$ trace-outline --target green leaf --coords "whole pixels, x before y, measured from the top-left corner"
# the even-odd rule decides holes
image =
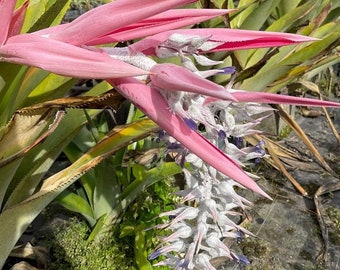
[[[120,202],[107,217],[105,224],[106,226],[110,226],[125,209],[129,206],[132,201],[134,201],[141,191],[153,184],[166,178],[172,176],[181,172],[182,170],[180,166],[173,162],[167,162],[156,168],[151,169],[146,172],[146,178],[142,180],[137,180],[133,181],[130,185],[123,190],[120,197],[121,201]]]
[[[32,75],[33,76],[28,76],[27,81],[31,81],[29,85],[22,85],[20,92],[26,94],[26,99],[22,102],[22,106],[30,106],[37,103],[41,103],[50,100],[58,98],[63,97],[68,93],[77,80],[50,73],[47,74],[47,72],[42,70],[36,69]]]
[[[146,177],[146,170],[144,166],[138,164],[134,164],[132,167],[132,171],[133,175],[136,179],[140,181],[145,179]]]
[[[334,25],[334,29],[333,29],[332,33],[322,39],[322,40],[314,42],[302,50],[298,51],[284,59],[280,64],[283,65],[291,65],[304,62],[318,55],[324,51],[334,42],[339,42],[340,34],[340,25],[338,24],[339,25]]]
[[[111,212],[116,204],[119,202],[120,191],[121,187],[117,182],[114,173],[114,169],[112,165],[112,159],[105,160],[93,169],[95,173],[95,183],[93,193],[93,208],[96,219],[103,215]]]
[[[306,3],[296,8],[290,10],[290,12],[285,14],[285,15],[274,22],[266,29],[266,31],[283,32],[284,32],[288,29],[296,22],[300,19],[305,17],[306,15],[307,14],[311,12],[319,1],[319,0],[311,0],[307,1],[306,2]],[[289,3],[292,1],[280,1]]]
[[[241,86],[239,87],[242,89],[246,89],[250,91],[264,91],[269,84],[270,84],[288,72],[291,68],[291,67],[281,65],[283,66],[278,66],[272,67],[270,72],[266,72],[261,70],[257,74],[250,78],[242,82]]]
[[[8,160],[15,158],[18,154],[22,153],[24,149],[30,146],[38,137],[43,131],[47,129],[49,124],[51,124],[53,118],[56,113],[56,109],[46,109],[42,115],[37,112],[33,112],[30,114],[16,113],[6,127],[2,130],[2,134],[0,142],[0,167],[9,162]]]
[[[313,36],[316,37],[323,38],[322,40],[311,43],[296,45],[298,46],[289,46],[280,48],[280,52],[269,59],[263,67],[252,77],[242,82],[240,87],[243,89],[262,91],[270,89],[270,91],[278,90],[280,86],[283,86],[299,76],[301,76],[313,67],[307,63],[305,63],[314,57],[317,58],[321,57],[324,53],[332,47],[334,47],[339,44],[340,36],[340,27],[338,23],[332,22],[319,28],[315,31]],[[303,67],[294,67],[302,64],[304,63]],[[266,87],[270,84],[275,83],[274,86]]]
[[[278,18],[282,17],[283,16],[289,12],[293,10],[298,6],[301,1],[302,0],[291,0],[289,1],[281,1],[279,4],[276,12],[278,13]]]
[[[8,186],[9,186],[12,179],[20,164],[21,160],[22,159],[18,159],[0,168],[1,179],[0,198],[0,205],[3,205],[5,198]]]
[[[84,115],[81,110],[70,110],[56,129],[43,143],[26,153],[15,173],[7,192],[10,192],[10,196],[6,201],[6,207],[9,207],[24,200],[34,192],[44,176],[63,149],[70,141],[84,124],[86,123]],[[100,112],[97,110],[89,110],[89,113],[93,116]]]
[[[240,28],[242,24],[252,12],[256,9],[257,5],[257,1],[251,0],[241,0],[238,5],[237,7],[238,11],[232,14],[231,27],[232,28]]]
[[[172,162],[167,162],[156,168],[151,169],[147,171],[146,170],[145,178],[139,180],[137,179],[134,181],[127,187],[124,190],[121,194],[121,200],[123,201],[127,199],[128,203],[124,203],[124,205],[128,205],[130,202],[134,200],[141,190],[167,177],[172,176],[176,174],[181,172],[181,168],[176,163]]]
[[[221,9],[223,4],[224,4],[226,0],[211,0],[211,1],[214,5],[216,7]]]
[[[32,68],[27,68],[27,70],[20,86],[17,90],[18,95],[15,101],[16,106],[14,107],[17,109],[21,107],[26,107],[30,105],[26,100],[29,95],[48,77],[49,73],[49,72],[36,68],[30,67]],[[50,84],[53,85],[53,82]]]
[[[249,8],[241,12],[240,14],[247,13],[248,9],[252,9],[250,13],[246,16],[246,18],[240,26],[239,28],[243,29],[254,30],[262,30],[267,27],[268,20],[274,10],[280,2],[282,0],[272,0],[270,1],[266,0],[257,4],[256,8],[254,8],[254,5],[250,6]],[[264,56],[269,49],[259,49],[257,50],[243,50],[235,51],[234,54],[238,61],[241,65],[242,69],[250,67],[254,62],[249,62],[252,56],[256,52],[261,55],[256,58],[259,59]],[[231,24],[233,24],[234,17]]]
[[[228,9],[234,9],[235,8],[235,4],[233,0],[227,0],[228,4],[227,5]],[[225,0],[224,2],[226,2]]]
[[[120,232],[120,233],[119,237],[122,238],[126,237],[127,236],[131,236],[135,234],[135,227],[131,225],[127,226],[129,225],[124,225]]]
[[[320,74],[328,68],[340,63],[340,59],[338,55],[329,55],[326,57],[321,59],[321,60],[314,63],[311,70],[307,72],[306,76],[306,80],[310,80],[317,75]]]
[[[24,22],[22,29],[22,33],[32,32],[51,26],[56,25],[60,23],[67,10],[69,6],[72,1],[70,0],[36,0],[34,1],[30,1],[30,5],[27,9]]]
[[[116,129],[75,162],[67,168],[57,173],[46,179],[39,190],[34,194],[24,201],[4,210],[0,215],[0,267],[2,267],[10,252],[22,234],[29,225],[44,208],[64,190],[82,175],[119,149],[127,145],[132,141],[140,139],[146,136],[152,131],[158,129],[157,125],[150,120],[142,120],[120,129]]]
[[[103,229],[104,222],[106,218],[106,215],[101,216],[99,219],[98,219],[87,240],[88,242],[92,242],[98,235],[98,234],[102,232],[102,227]]]
[[[28,67],[26,67],[13,65],[5,63],[0,63],[0,69],[2,80],[6,83],[3,89],[1,89],[0,96],[0,127],[4,125],[9,121],[16,109],[14,105],[16,98],[18,95],[18,90],[20,85],[21,85]]]
[[[85,217],[89,223],[92,228],[96,222],[96,220],[93,214],[92,209],[86,200],[80,196],[70,191],[66,190],[64,190],[56,199],[56,201],[62,205],[62,206],[71,211],[79,213]]]
[[[333,21],[338,20],[340,12],[340,1],[337,1],[338,7],[334,8],[334,4],[333,7],[333,9],[328,13],[327,17],[323,23],[325,24]]]
[[[18,76],[19,72],[20,74],[24,73],[20,70],[24,68],[26,68],[19,65],[14,64],[5,62],[0,62],[0,75],[1,79],[0,98],[1,105],[0,109],[0,113],[4,110],[3,106],[5,106],[5,108],[7,108],[7,104],[2,102],[4,98],[4,97],[11,87],[12,84],[15,83],[20,86],[20,81]]]
[[[135,258],[138,269],[143,270],[152,270],[153,268],[147,258],[148,254],[145,245],[146,247],[145,230],[145,225],[140,225],[135,228]]]
[[[247,17],[242,24],[240,28],[242,29],[255,30],[259,30],[263,27],[270,16],[270,15],[280,2],[282,0],[273,0],[267,1],[269,0],[265,1],[262,1]]]

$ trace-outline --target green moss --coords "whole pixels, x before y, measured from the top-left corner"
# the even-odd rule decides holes
[[[340,209],[339,209],[335,207],[330,207],[326,209],[326,212],[333,224],[335,229],[340,233]]]
[[[257,258],[262,256],[263,257],[267,255],[268,251],[267,247],[266,246],[261,239],[259,239],[251,237],[246,237],[248,238],[245,238],[241,245],[241,247],[245,256],[249,258],[255,257]]]
[[[156,218],[162,212],[173,209],[176,196],[172,195],[176,189],[172,184],[172,181],[168,181],[164,180],[157,183],[142,192],[129,206],[122,217],[122,221],[116,226],[112,226],[112,230],[108,232],[106,236],[101,238],[100,243],[87,241],[90,234],[91,230],[85,221],[81,221],[77,218],[72,218],[63,225],[59,223],[53,229],[52,236],[48,236],[46,245],[50,249],[51,261],[50,270],[57,270],[61,269],[70,270],[74,269],[79,270],[98,269],[103,270],[107,269],[114,270],[116,269],[123,270],[127,269],[132,270],[138,268],[136,259],[140,256],[146,256],[143,260],[147,260],[147,255],[151,253],[159,243],[159,239],[154,236],[157,234],[161,235],[166,232],[151,230],[144,231],[144,229],[154,226],[157,223],[162,223],[162,219]],[[136,234],[144,236],[143,241],[136,241]],[[160,270],[169,268],[163,266]],[[151,263],[156,263],[156,260]]]
[[[100,243],[90,242],[86,240],[90,232],[89,228],[85,222],[81,222],[74,218],[64,226],[56,228],[53,239],[50,239],[49,244],[51,252],[51,264],[49,268],[51,270],[60,270],[58,269],[71,270],[75,269],[79,270],[98,269],[104,270],[107,269],[113,270],[117,269],[121,270],[130,269],[136,269],[132,266],[134,265],[133,256],[126,256],[129,252],[133,252],[133,247],[130,246],[122,241],[116,242],[115,238],[111,232],[108,233],[107,237],[103,238]]]
[[[335,207],[330,207],[326,209],[326,212],[330,221],[329,228],[329,237],[330,241],[334,243],[336,245],[340,245],[340,209],[339,209]]]
[[[295,230],[293,226],[288,226],[286,229],[287,234],[292,235],[294,234]]]
[[[291,127],[289,126],[284,126],[280,132],[279,136],[280,136],[281,139],[286,138],[289,136],[292,131]]]

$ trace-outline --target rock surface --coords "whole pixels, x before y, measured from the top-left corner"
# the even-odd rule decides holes
[[[297,121],[318,149],[335,173],[331,174],[319,165],[299,138],[294,132],[281,142],[284,146],[299,153],[307,162],[298,164],[288,170],[307,192],[308,196],[302,196],[282,174],[269,167],[262,165],[262,169],[256,174],[262,177],[257,183],[272,197],[273,201],[266,200],[248,192],[246,197],[254,203],[254,207],[249,212],[250,222],[246,223],[245,227],[255,234],[256,238],[246,236],[240,244],[233,244],[232,249],[243,254],[250,260],[251,264],[247,266],[230,262],[221,265],[219,269],[258,269],[291,270],[326,269],[333,270],[340,269],[340,189],[339,185],[340,161],[340,147],[331,131],[325,117],[309,118],[298,116]],[[336,129],[340,130],[340,110],[331,111]],[[324,193],[318,197],[319,204],[317,209],[314,200],[314,196],[318,189]],[[321,224],[318,219],[317,210],[320,212]]]

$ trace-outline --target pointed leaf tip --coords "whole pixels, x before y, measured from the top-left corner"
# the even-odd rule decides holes
[[[69,44],[34,34],[23,34],[8,38],[6,44],[0,47],[0,54],[5,61],[26,65],[38,67],[57,74],[77,78],[93,78],[100,79],[144,75],[150,73],[121,61],[114,59],[100,51],[89,50]]]
[[[293,96],[262,92],[252,92],[236,90],[232,90],[231,95],[241,102],[253,102],[273,104],[285,104],[303,106],[331,107],[340,108],[340,103],[338,102],[329,101],[307,98],[297,97]],[[210,99],[209,102],[214,100]]]
[[[237,29],[215,28],[206,29],[202,28],[203,29],[182,29],[167,31],[148,37],[129,46],[130,50],[134,52],[142,52],[148,55],[156,55],[155,48],[160,44],[169,39],[169,37],[175,33],[178,34],[192,36],[209,37],[208,41],[221,43],[220,45],[204,52],[212,52],[233,50],[248,49],[273,47],[291,45],[298,43],[305,42],[317,41],[318,39],[295,34],[275,32],[258,31]]]

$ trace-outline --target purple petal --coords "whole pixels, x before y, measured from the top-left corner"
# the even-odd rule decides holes
[[[188,126],[190,128],[194,130],[197,130],[198,126],[197,125],[193,120],[188,118],[185,118],[183,119],[184,121]]]
[[[236,68],[232,66],[230,67],[220,68],[218,69],[222,71],[218,74],[231,74],[235,73],[236,69]]]

